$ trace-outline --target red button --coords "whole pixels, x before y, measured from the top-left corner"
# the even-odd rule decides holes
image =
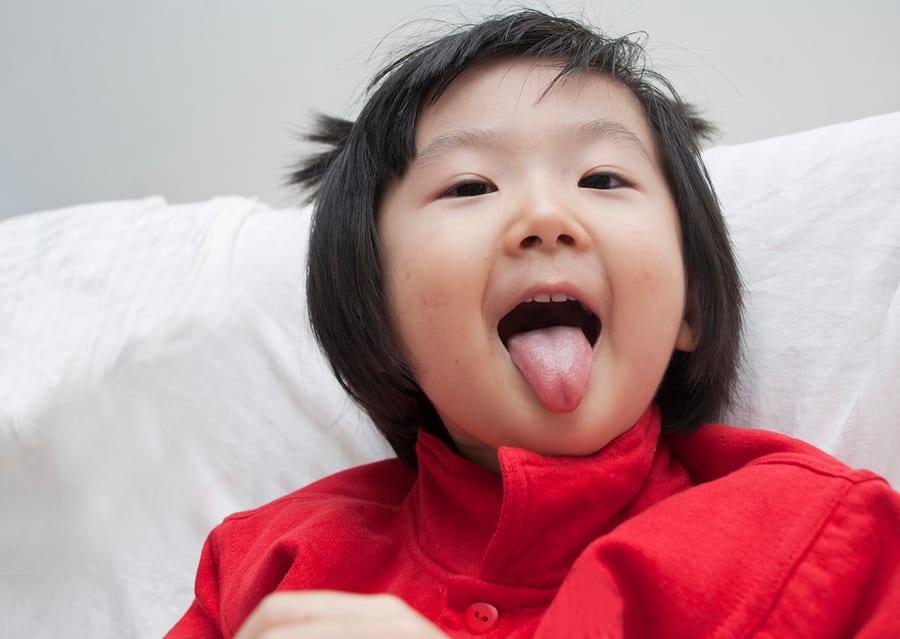
[[[467,608],[465,615],[465,624],[467,629],[474,634],[480,634],[491,630],[496,627],[499,619],[499,613],[496,607],[487,603],[474,603]]]

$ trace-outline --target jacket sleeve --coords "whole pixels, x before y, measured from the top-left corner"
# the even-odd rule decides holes
[[[610,534],[579,558],[538,627],[534,639],[619,638],[723,636],[760,637],[815,637],[819,639],[881,639],[900,636],[900,496],[882,479],[864,471],[836,479],[830,486],[843,485],[829,507],[821,511],[796,499],[774,497],[769,504],[790,504],[789,513],[760,509],[713,535],[722,518],[692,516],[704,534],[683,536],[692,525],[685,519],[676,526],[659,526],[659,538],[651,544],[648,536]],[[721,510],[742,512],[735,504],[721,503]],[[811,526],[792,527],[792,519],[811,521]],[[791,491],[791,484],[782,484],[778,491]]]
[[[218,572],[211,534],[206,541],[203,548],[195,582],[195,599],[182,617],[169,632],[165,635],[164,639],[223,639],[224,635],[220,624],[219,603],[219,585]]]
[[[771,615],[760,628],[776,636],[790,636],[794,628],[802,628],[805,636],[875,639],[900,636],[900,494],[892,490],[882,478],[874,478],[854,485],[830,514],[792,578],[787,584]]]

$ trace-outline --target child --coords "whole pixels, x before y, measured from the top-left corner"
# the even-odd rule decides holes
[[[626,39],[609,39],[573,21],[527,11],[482,22],[428,44],[386,68],[355,123],[325,118],[314,138],[333,147],[298,170],[295,181],[315,190],[316,210],[310,244],[308,292],[312,325],[339,379],[393,446],[399,458],[338,473],[256,510],[231,516],[212,532],[204,548],[196,583],[196,600],[168,637],[471,636],[560,637],[900,637],[900,497],[878,476],[849,468],[806,444],[772,433],[708,424],[729,400],[738,360],[741,308],[739,279],[722,218],[699,155],[698,139],[709,130],[663,79],[644,68],[640,47]]]

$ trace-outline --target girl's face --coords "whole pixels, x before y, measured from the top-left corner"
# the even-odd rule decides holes
[[[496,470],[498,446],[516,446],[546,455],[584,455],[594,453],[634,424],[652,400],[674,349],[692,350],[693,338],[685,317],[685,281],[677,213],[656,157],[652,136],[638,101],[626,87],[597,72],[586,72],[567,77],[547,90],[560,68],[544,62],[500,59],[469,68],[434,105],[420,112],[415,139],[417,152],[404,177],[385,187],[378,220],[385,264],[386,283],[403,352],[463,456]]]

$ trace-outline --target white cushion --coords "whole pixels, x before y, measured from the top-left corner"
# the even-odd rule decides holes
[[[161,198],[83,206],[11,219],[0,225],[0,511],[0,614],[8,637],[100,636],[159,637],[178,618],[192,598],[193,575],[204,537],[226,514],[263,503],[340,468],[389,455],[389,450],[340,390],[314,344],[306,321],[303,277],[309,210],[275,210],[243,198],[220,198],[198,204],[169,206]]]
[[[744,145],[713,149],[705,155],[733,237],[747,293],[745,363],[739,400],[726,419],[733,424],[778,430],[813,443],[853,466],[872,468],[900,487],[900,210],[900,112]]]

